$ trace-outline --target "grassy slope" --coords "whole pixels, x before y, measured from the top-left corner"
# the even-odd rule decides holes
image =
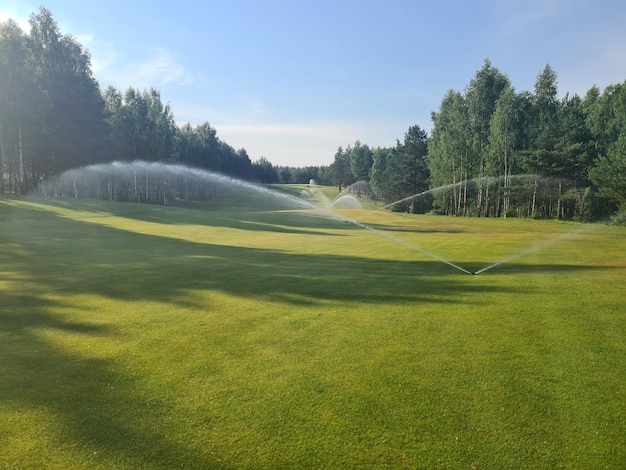
[[[203,211],[99,202],[0,199],[0,468],[400,468],[619,468],[626,459],[626,354],[623,288],[626,277],[626,237],[623,229],[577,225],[536,221],[459,219],[374,213],[348,213],[404,243],[309,212]],[[474,272],[513,253],[528,253],[476,276],[468,276],[405,245],[430,251]]]

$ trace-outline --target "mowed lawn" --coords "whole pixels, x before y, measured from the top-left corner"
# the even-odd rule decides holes
[[[0,469],[285,469],[289,468],[620,469],[626,464],[626,234],[625,228],[548,221],[471,219],[359,211],[341,212],[378,231],[339,221],[319,211],[230,208],[197,210],[98,201],[0,198]],[[436,257],[473,272],[506,261],[477,275],[468,275]]]

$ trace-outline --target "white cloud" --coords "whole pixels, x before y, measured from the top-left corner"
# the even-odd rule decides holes
[[[242,97],[242,98],[246,104],[248,111],[250,115],[257,118],[261,118],[266,117],[272,114],[270,108],[264,103],[258,100],[251,98]]]
[[[122,90],[132,87],[140,89],[146,89],[151,87],[158,88],[163,85],[171,84],[184,86],[192,82],[192,76],[172,52],[164,48],[147,48],[128,46],[122,48],[113,42],[102,40],[90,33],[81,33],[76,35],[76,39],[91,53],[92,61],[92,69],[95,77],[100,83],[103,88],[112,85]]]
[[[131,87],[142,89],[153,87],[158,88],[163,85],[172,84],[182,86],[187,85],[193,81],[193,77],[171,52],[165,49],[151,49],[146,51],[146,56],[138,60],[128,60],[110,44],[101,43],[96,45],[97,51],[92,51],[92,56],[97,58],[94,62],[94,74],[104,87],[110,84],[119,88],[124,89]]]
[[[27,19],[22,18],[14,13],[6,11],[0,11],[0,23],[3,23],[10,19],[14,21],[21,27],[24,32],[30,32],[30,25]]]
[[[180,63],[172,53],[164,49],[154,49],[148,59],[137,64],[138,75],[141,79],[159,84],[174,83],[180,85],[184,85],[190,83],[191,77],[184,66]]]
[[[80,44],[91,53],[93,74],[104,88],[110,84],[124,90],[131,86],[142,89],[170,84],[185,86],[193,81],[193,77],[172,52],[164,48],[136,49],[129,47],[122,49],[111,42],[98,39],[94,34],[87,32],[73,34]],[[11,18],[26,32],[30,31],[28,20],[15,13],[0,9],[0,22],[4,22]],[[141,54],[140,58],[130,59],[126,51],[131,51],[136,55]],[[61,27],[61,32],[65,31],[65,28]]]
[[[96,40],[92,34],[82,34],[75,37],[91,55],[92,70],[95,76],[101,83],[107,81],[104,85],[113,84],[114,80],[106,81],[107,75],[114,76],[113,70],[114,66],[118,59],[118,55],[112,43]]]

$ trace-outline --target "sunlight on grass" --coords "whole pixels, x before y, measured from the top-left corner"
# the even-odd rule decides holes
[[[472,277],[391,239],[312,211],[193,210],[78,200],[0,199],[0,451],[2,468],[590,468],[618,468],[626,459],[626,350],[622,292],[626,269],[626,239],[623,228],[600,226],[577,232],[582,225],[543,221],[463,219],[377,212],[362,219],[364,223],[475,271],[515,252],[527,254]],[[362,212],[342,211],[343,216],[356,219]],[[532,252],[531,248],[551,240],[556,241]]]

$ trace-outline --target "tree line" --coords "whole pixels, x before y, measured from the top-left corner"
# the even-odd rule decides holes
[[[70,35],[61,33],[49,10],[42,8],[31,16],[29,34],[10,19],[0,25],[0,192],[26,193],[43,181],[66,170],[97,163],[138,160],[177,163],[262,183],[302,183],[335,184],[340,191],[359,181],[368,181],[368,196],[392,205],[393,210],[476,216],[515,216],[586,220],[603,217],[626,206],[626,82],[600,90],[594,85],[583,98],[575,95],[558,99],[557,74],[548,64],[538,76],[533,91],[516,92],[508,77],[486,60],[464,91],[449,90],[432,116],[433,128],[430,136],[417,125],[411,126],[395,146],[373,148],[359,141],[337,149],[332,165],[299,168],[275,166],[263,156],[253,163],[244,148],[236,150],[218,137],[217,132],[209,123],[177,126],[170,105],[163,103],[157,89],[120,91],[113,87],[101,90],[91,71],[91,55]]]
[[[159,92],[152,88],[144,91],[130,88],[124,93],[113,87],[101,90],[92,73],[90,55],[73,36],[61,32],[50,11],[43,7],[29,18],[30,32],[26,33],[12,19],[0,24],[0,192],[26,193],[43,181],[66,170],[97,163],[140,160],[180,163],[244,179],[272,183],[279,179],[278,170],[264,157],[253,163],[244,148],[236,150],[218,137],[215,129],[207,122],[196,126],[176,124],[170,105],[163,103]],[[291,178],[291,174],[283,169],[283,176]]]
[[[583,98],[567,94],[559,100],[556,73],[548,64],[537,77],[534,92],[516,92],[508,77],[486,60],[464,91],[449,90],[443,98],[438,111],[432,113],[433,129],[430,137],[418,126],[409,127],[403,142],[397,141],[396,147],[371,149],[358,141],[352,146],[338,149],[331,167],[337,184],[344,187],[359,179],[369,180],[373,186],[373,193],[387,204],[398,201],[393,210],[420,212],[433,211],[443,214],[495,217],[508,216],[586,220],[602,218],[626,206],[626,83],[609,86],[602,92],[594,85]],[[409,197],[424,193],[423,197]]]

